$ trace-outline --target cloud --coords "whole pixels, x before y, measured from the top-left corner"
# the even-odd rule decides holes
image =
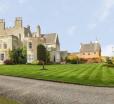
[[[110,44],[108,45],[104,47],[103,47],[102,51],[102,55],[105,56],[114,56],[114,52],[112,51],[114,51],[113,46],[114,48],[114,44]]]
[[[74,26],[69,27],[67,32],[69,36],[71,36],[75,35],[75,34],[77,30],[77,26],[73,25]]]

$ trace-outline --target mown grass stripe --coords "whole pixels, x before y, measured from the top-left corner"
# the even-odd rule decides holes
[[[79,70],[75,72],[68,75],[67,77],[73,81],[73,82],[77,82],[77,76],[84,71],[86,71],[87,70],[89,66],[85,66],[83,64],[80,68],[80,70],[78,67]]]
[[[103,74],[103,79],[101,79],[105,82],[109,82],[107,83],[111,82],[114,82],[114,76],[111,70],[112,69],[106,68],[102,71],[104,71]]]
[[[86,77],[86,81],[88,79],[91,74],[94,70],[96,66],[93,66],[89,68],[84,72],[83,72],[78,76],[76,77],[78,78],[85,79]]]
[[[77,71],[77,67],[76,67],[72,69],[71,67],[67,67],[65,68],[61,70],[61,69],[60,67],[57,71],[53,71],[51,74],[49,71],[49,75],[47,72],[47,76],[59,75],[65,73],[66,72],[71,73],[68,71],[73,71],[71,70],[76,69]]]
[[[36,65],[1,65],[0,68],[0,74],[3,75],[17,76],[22,77],[38,79],[50,80],[64,82],[72,83],[76,83],[88,85],[101,86],[114,86],[114,68],[110,68],[103,66],[101,65],[103,64],[85,64],[73,65],[69,64],[67,65],[46,65],[46,68],[49,70],[39,70],[43,67],[42,66]]]
[[[101,66],[100,65],[96,65],[98,66],[95,66],[94,70],[92,72],[89,76],[89,80],[94,79],[95,79],[96,75],[99,69],[100,70],[101,70]]]

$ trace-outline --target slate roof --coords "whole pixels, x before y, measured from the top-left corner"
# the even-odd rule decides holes
[[[52,44],[56,43],[57,35],[56,33],[50,33],[48,34],[41,34],[41,37],[44,37],[46,40],[47,45],[48,44]],[[37,33],[38,32],[33,32],[32,34],[34,37]]]
[[[56,43],[57,35],[56,33],[52,33],[44,35],[44,36],[46,40],[47,45],[48,44],[52,44]]]

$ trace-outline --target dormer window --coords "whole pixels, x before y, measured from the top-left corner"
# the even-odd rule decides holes
[[[32,50],[32,42],[29,42],[28,46],[30,50],[31,48]]]

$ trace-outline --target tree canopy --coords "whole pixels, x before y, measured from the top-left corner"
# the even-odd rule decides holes
[[[47,51],[44,45],[41,44],[37,46],[37,58],[39,61],[43,61],[46,62],[47,52]]]
[[[25,64],[27,61],[27,55],[26,48],[24,47],[22,48],[12,49],[14,50],[10,51],[9,52],[10,61],[11,59],[13,63],[16,64]]]

